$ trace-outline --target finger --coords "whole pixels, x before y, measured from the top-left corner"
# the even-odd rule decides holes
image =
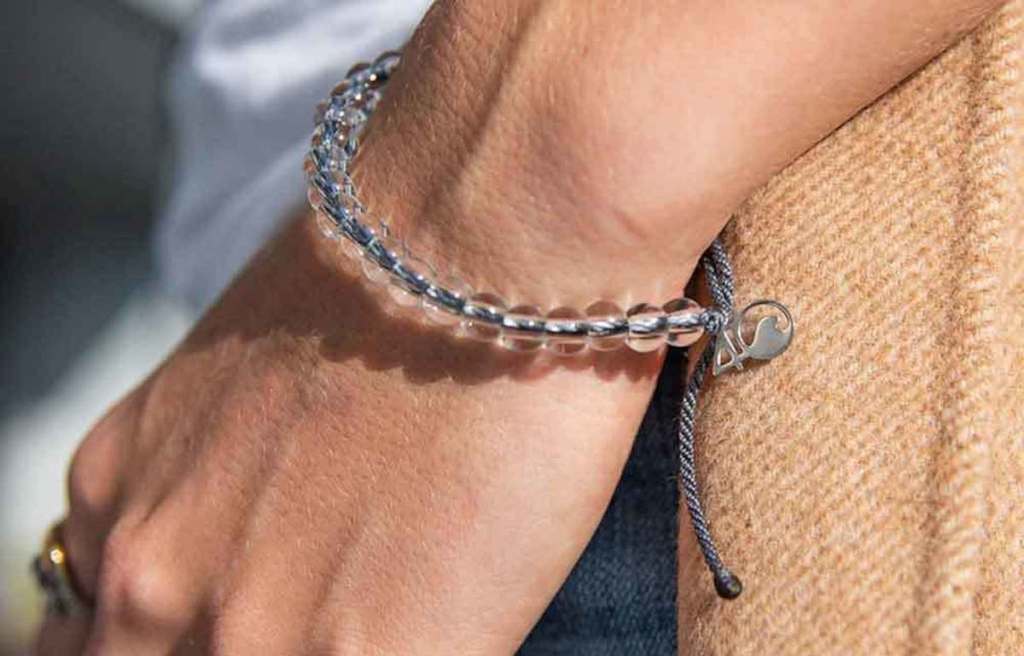
[[[106,525],[91,521],[88,517],[78,513],[69,515],[63,522],[62,533],[67,553],[69,576],[76,592],[91,605],[96,596],[97,579],[100,561],[100,555],[104,539],[109,530]]]
[[[126,513],[114,527],[104,541],[97,585],[94,625],[88,643],[87,654],[131,654],[141,656],[171,653],[191,624],[197,612],[201,581],[190,575],[192,555],[183,533],[175,535],[180,525],[169,525],[151,511],[149,519],[140,519],[138,512]]]
[[[131,396],[106,414],[86,436],[76,451],[68,472],[67,483],[69,503],[69,513],[63,528],[63,536],[69,551],[69,558],[73,559],[75,582],[87,597],[94,597],[103,543],[115,520],[119,493],[122,483],[123,444],[130,436],[136,414]]]
[[[36,654],[66,654],[81,653],[92,623],[92,605],[81,592],[81,588],[75,581],[70,551],[65,534],[65,524],[61,522],[51,528],[45,539],[42,552],[33,563],[33,571],[40,586],[47,596],[47,611],[36,641]]]

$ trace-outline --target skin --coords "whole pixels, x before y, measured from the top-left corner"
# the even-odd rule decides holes
[[[48,618],[37,644],[39,654],[490,654],[513,653],[570,571],[608,505],[664,355],[622,353],[565,360],[516,356],[454,338],[394,308],[300,215],[257,257],[166,362],[97,424],[78,449],[69,476],[70,509],[65,534],[78,583],[96,602],[95,611],[70,619]],[[601,296],[623,302],[669,299],[689,279],[697,258],[742,200],[799,154],[976,25],[999,2],[976,0],[861,0],[843,3],[707,1],[591,4],[527,0],[511,3],[440,2],[431,11],[408,48],[405,61],[372,125],[356,172],[369,205],[436,262],[450,262],[481,288],[544,306],[583,306]]]

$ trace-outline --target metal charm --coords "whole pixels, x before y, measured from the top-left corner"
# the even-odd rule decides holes
[[[713,373],[717,375],[730,369],[743,370],[743,363],[749,359],[765,361],[776,357],[785,351],[792,341],[795,329],[795,323],[789,310],[779,302],[771,300],[757,300],[746,306],[742,311],[733,314],[728,323],[717,336],[714,351]],[[749,343],[744,337],[744,329],[747,316],[753,309],[767,307],[774,310],[775,314],[763,317],[756,323]],[[780,327],[779,322],[780,315],[786,323]]]

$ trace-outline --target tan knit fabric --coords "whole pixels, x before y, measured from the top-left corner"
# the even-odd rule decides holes
[[[1018,187],[1024,176],[1019,165],[1022,99],[1017,69],[1024,36],[1019,1],[830,136],[768,184],[738,214],[727,237],[736,270],[738,303],[766,296],[787,302],[798,321],[797,338],[789,352],[765,367],[712,380],[700,405],[697,452],[709,515],[725,561],[743,578],[746,591],[731,603],[716,598],[683,514],[680,538],[680,652],[684,654],[1024,654],[1024,233]]]

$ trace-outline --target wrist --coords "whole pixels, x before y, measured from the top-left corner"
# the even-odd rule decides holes
[[[513,57],[502,44],[507,35],[508,25],[495,25],[496,52],[489,65],[466,61],[463,51],[445,40],[427,45],[422,31],[409,47],[364,138],[354,170],[361,196],[375,218],[382,218],[428,262],[443,269],[453,268],[479,291],[495,291],[507,299],[551,307],[566,305],[581,307],[600,298],[621,303],[666,301],[680,292],[701,253],[724,222],[725,212],[702,228],[694,220],[676,230],[675,221],[655,220],[659,213],[672,213],[690,202],[690,188],[664,187],[637,204],[632,186],[644,170],[620,171],[624,151],[630,150],[631,126],[621,126],[614,145],[600,124],[579,125],[586,98],[597,96],[588,83],[557,91],[566,98],[554,101],[544,93],[551,83],[543,45],[524,59],[536,62],[511,70],[493,61]],[[471,33],[485,29],[476,23]]]

